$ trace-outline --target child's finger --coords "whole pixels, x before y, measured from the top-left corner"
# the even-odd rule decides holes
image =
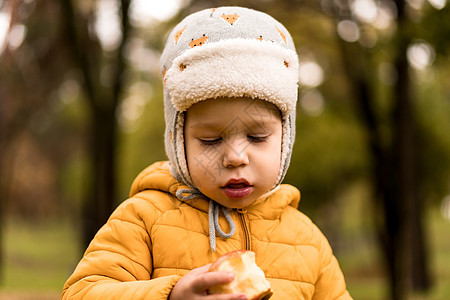
[[[212,264],[211,263],[194,269],[189,273],[196,274],[207,273],[209,269]]]
[[[208,272],[198,276],[198,277],[193,280],[192,285],[193,289],[198,292],[201,292],[206,290],[210,287],[216,285],[231,282],[234,278],[234,274],[230,272],[220,271],[216,272]]]

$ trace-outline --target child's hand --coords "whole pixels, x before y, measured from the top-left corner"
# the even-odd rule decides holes
[[[210,264],[192,270],[180,279],[173,289],[168,300],[176,300],[180,299],[187,300],[193,300],[200,299],[205,300],[209,299],[220,300],[245,300],[248,298],[243,294],[221,294],[207,295],[207,289],[212,286],[230,282],[234,279],[234,275],[229,272],[220,271],[216,272],[208,272]]]

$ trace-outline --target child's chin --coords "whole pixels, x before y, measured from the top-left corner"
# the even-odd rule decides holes
[[[255,201],[256,200],[252,197],[253,198],[239,199],[240,200],[233,199],[229,200],[231,201],[231,205],[226,207],[228,207],[234,209],[245,209]]]

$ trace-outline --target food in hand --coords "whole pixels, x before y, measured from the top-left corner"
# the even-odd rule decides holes
[[[236,250],[228,253],[220,257],[216,262],[212,264],[209,270],[210,272],[217,271],[226,271],[234,273],[234,280],[229,283],[217,285],[209,288],[209,294],[236,293],[242,293],[246,294],[249,300],[268,300],[273,294],[269,281],[265,277],[264,272],[256,265],[254,252],[245,250]]]

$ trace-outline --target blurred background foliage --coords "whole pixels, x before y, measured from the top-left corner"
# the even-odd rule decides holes
[[[0,0],[0,271],[0,299],[58,299],[62,285],[73,269],[90,239],[116,206],[127,197],[130,185],[138,172],[153,162],[166,159],[163,144],[164,120],[159,57],[170,29],[186,15],[200,9],[225,5],[241,5],[267,12],[283,23],[292,34],[300,57],[300,93],[297,116],[297,136],[290,168],[285,181],[299,187],[302,193],[300,209],[310,216],[327,235],[345,274],[350,292],[355,299],[450,299],[450,127],[450,8],[446,0],[249,0],[223,1],[187,0],[71,0]]]

